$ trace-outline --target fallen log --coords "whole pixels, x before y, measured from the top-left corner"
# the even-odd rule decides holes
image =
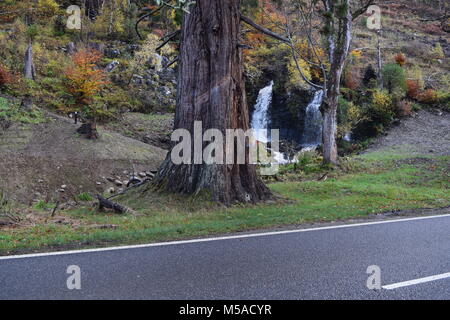
[[[106,199],[99,195],[97,195],[97,196],[99,203],[99,210],[107,209],[111,209],[115,212],[121,214],[135,214],[135,213],[132,209]]]

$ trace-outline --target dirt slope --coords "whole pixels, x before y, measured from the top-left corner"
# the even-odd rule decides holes
[[[437,111],[431,112],[421,110],[414,116],[404,120],[398,125],[391,128],[386,135],[379,138],[374,143],[365,153],[382,149],[394,152],[407,152],[411,154],[424,155],[450,155],[450,113]]]
[[[67,200],[82,192],[103,192],[114,185],[116,191],[119,187],[107,179],[125,181],[130,177],[123,171],[136,172],[156,170],[167,152],[161,149],[107,130],[99,129],[101,137],[98,141],[90,141],[77,134],[76,129],[80,126],[73,124],[69,119],[49,114],[48,122],[36,125],[14,125],[5,131],[0,131],[0,189],[5,190],[11,199],[28,202],[33,200],[52,199]],[[65,184],[65,192],[60,191]]]

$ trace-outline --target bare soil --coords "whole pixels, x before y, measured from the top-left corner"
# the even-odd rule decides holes
[[[0,189],[4,190],[11,200],[28,203],[38,200],[66,201],[83,192],[102,193],[109,189],[114,184],[107,179],[112,178],[123,181],[127,178],[123,171],[135,172],[156,170],[165,157],[166,151],[157,147],[126,137],[118,133],[99,128],[100,140],[92,141],[76,133],[78,125],[73,124],[70,119],[48,113],[48,121],[42,124],[32,125],[15,124],[6,130],[0,130]],[[66,186],[64,192],[61,191],[62,186]]]
[[[438,111],[426,111],[422,110],[412,117],[402,120],[400,124],[392,127],[385,136],[378,138],[364,153],[369,153],[373,151],[384,150],[395,152],[406,153],[414,155],[450,155],[450,113]]]

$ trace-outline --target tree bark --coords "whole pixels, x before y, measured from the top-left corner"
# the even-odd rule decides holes
[[[383,89],[383,73],[382,75],[383,63],[382,57],[381,40],[382,32],[383,31],[379,30],[377,32],[377,57],[378,73],[378,77],[379,85],[380,89]]]
[[[325,163],[336,164],[338,163],[338,157],[336,140],[337,126],[336,115],[337,111],[336,108],[325,108],[323,114],[323,157]]]
[[[111,209],[115,212],[121,214],[134,213],[134,211],[133,210],[129,208],[114,202],[99,195],[97,195],[97,196],[99,203],[99,209],[101,212],[104,208]]]
[[[239,47],[240,21],[240,1],[232,0],[198,0],[190,13],[184,16],[181,37],[177,99],[174,129],[187,129],[194,137],[194,121],[201,121],[203,132],[208,129],[218,129],[225,137],[226,129],[249,129],[249,115],[246,100],[243,72],[243,58]],[[209,194],[213,200],[228,204],[235,202],[257,202],[271,197],[270,191],[258,177],[256,173],[256,166],[248,163],[244,164],[173,164],[170,151],[156,178],[153,186],[166,191],[193,195],[201,193]],[[199,155],[192,144],[192,158]],[[223,151],[225,160],[227,149],[225,145]]]
[[[30,43],[26,51],[25,58],[24,74],[25,78],[34,80],[35,78],[35,69],[34,65],[33,58],[32,44]]]
[[[346,59],[350,48],[353,17],[349,0],[345,0],[345,6],[344,7],[346,11],[337,23],[331,20],[330,25],[330,34],[328,38],[329,48],[329,55],[331,63],[329,77],[326,88],[324,101],[322,105],[322,113],[324,118],[323,125],[323,162],[326,164],[338,164],[338,157],[336,140],[337,130],[337,118],[336,118],[340,92],[340,86],[341,78]],[[328,0],[326,1],[326,10],[335,15],[333,4]]]

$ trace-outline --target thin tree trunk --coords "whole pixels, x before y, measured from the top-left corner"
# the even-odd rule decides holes
[[[182,27],[176,112],[174,129],[187,129],[194,137],[194,121],[201,121],[203,132],[208,129],[219,129],[225,137],[226,129],[249,129],[249,119],[243,75],[243,57],[238,45],[240,30],[240,1],[232,0],[198,0],[190,13],[185,15]],[[170,152],[156,177],[154,186],[167,191],[188,194],[207,193],[213,200],[228,204],[235,202],[257,202],[270,197],[271,193],[257,176],[255,165],[247,164],[177,164],[172,163]],[[192,146],[192,159],[199,154]],[[224,160],[226,157],[226,146],[224,146]]]
[[[380,89],[383,89],[383,77],[382,73],[383,63],[382,57],[381,40],[382,31],[378,29],[377,34],[377,55],[378,73],[378,77],[379,85]]]
[[[35,78],[35,69],[33,61],[33,54],[32,47],[32,43],[30,42],[26,51],[25,58],[24,74],[25,78],[34,80]]]

